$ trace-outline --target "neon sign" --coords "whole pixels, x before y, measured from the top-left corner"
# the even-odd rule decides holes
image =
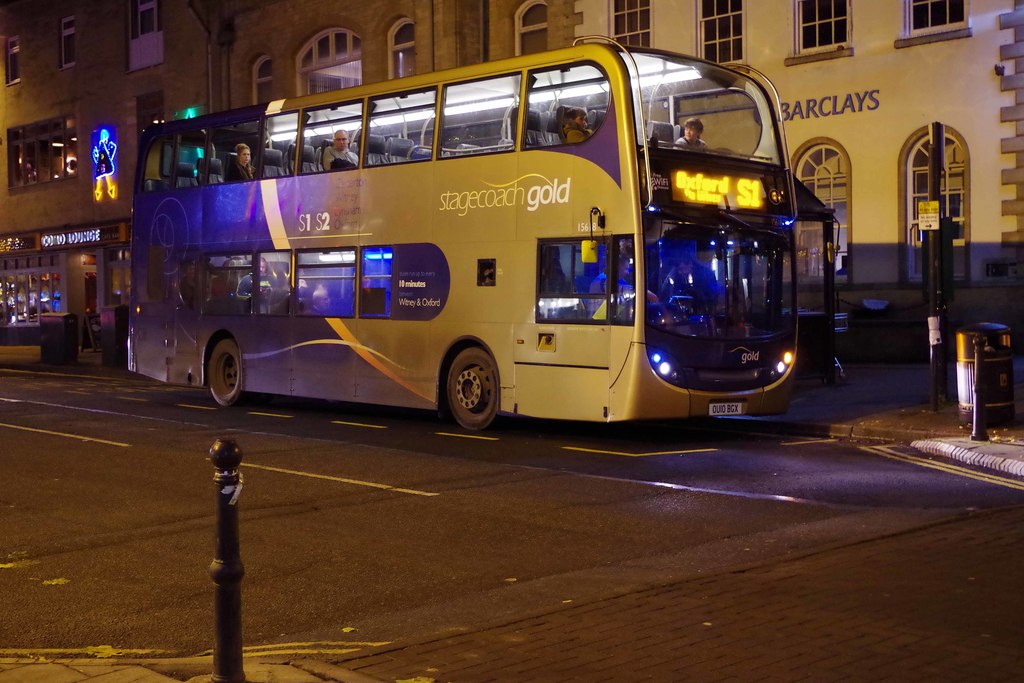
[[[97,202],[105,198],[116,199],[117,195],[117,176],[116,155],[117,151],[116,128],[110,127],[105,127],[93,131],[91,137],[91,153],[93,161],[94,191],[94,197]]]
[[[762,182],[757,178],[741,177],[737,178],[727,175],[714,175],[702,173],[690,173],[686,171],[676,171],[673,175],[673,181],[671,187],[673,200],[721,206],[727,209],[743,208],[748,209],[763,209],[765,202],[765,194]]]

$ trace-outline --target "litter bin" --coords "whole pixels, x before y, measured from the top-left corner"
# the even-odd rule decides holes
[[[78,358],[78,320],[76,314],[40,314],[40,329],[41,361],[46,364],[60,365],[75,363]]]
[[[127,368],[128,314],[128,305],[117,305],[104,307],[100,313],[101,342],[102,359],[103,365],[107,367]]]
[[[959,328],[956,333],[958,404],[959,421],[961,425],[971,425],[973,420],[973,389],[975,378],[975,339],[981,337],[985,340],[984,363],[979,378],[984,384],[984,404],[986,423],[992,425],[1010,421],[1014,419],[1014,383],[1010,328],[1004,325],[995,323],[979,323]]]

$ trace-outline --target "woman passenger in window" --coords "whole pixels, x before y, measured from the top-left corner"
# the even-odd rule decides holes
[[[240,143],[235,146],[235,161],[228,168],[228,172],[227,176],[228,180],[250,180],[254,179],[254,169],[251,163],[251,151],[248,145],[244,143]]]
[[[586,112],[582,109],[576,108],[569,108],[564,111],[563,132],[563,136],[566,143],[574,143],[583,142],[592,135],[592,131],[588,128]]]

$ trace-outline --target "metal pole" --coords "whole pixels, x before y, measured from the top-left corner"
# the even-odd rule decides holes
[[[985,348],[986,340],[984,335],[979,333],[974,338],[974,371],[972,396],[973,406],[972,432],[970,437],[971,441],[988,441],[986,419],[985,395],[986,383],[984,376]]]
[[[240,558],[239,545],[237,501],[242,488],[242,479],[238,469],[242,459],[242,452],[234,441],[217,439],[210,449],[210,459],[215,468],[214,480],[217,490],[216,523],[216,555],[208,570],[215,584],[215,644],[213,656],[213,681],[219,683],[245,683],[242,659],[241,608],[240,584],[244,574],[244,568]]]
[[[929,325],[930,333],[931,405],[933,412],[938,411],[941,394],[944,399],[946,392],[945,368],[944,317],[945,300],[942,288],[941,237],[938,231],[928,231],[925,247],[927,275],[931,278],[928,290]],[[934,121],[930,127],[929,161],[928,174],[928,200],[939,202],[940,218],[943,212],[941,193],[941,179],[944,168],[944,154],[945,148],[944,125]]]

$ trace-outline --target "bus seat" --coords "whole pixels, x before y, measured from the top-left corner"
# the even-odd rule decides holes
[[[150,178],[144,180],[143,187],[144,192],[164,191],[169,189],[169,184],[167,180],[160,178]]]
[[[385,145],[385,149],[392,163],[400,163],[409,160],[411,152],[415,145],[413,140],[405,138],[394,137],[388,138]]]
[[[525,125],[525,143],[527,147],[539,146],[543,144],[542,139],[542,122],[540,112],[532,111],[527,111]]]
[[[604,119],[606,114],[606,109],[594,109],[587,112],[587,117],[588,127],[592,130],[596,130],[600,126]]]
[[[388,163],[385,147],[385,140],[382,135],[370,134],[367,136],[366,155],[366,165],[369,166],[383,165]]]
[[[208,160],[208,184],[222,184],[224,179],[223,172],[223,165],[221,160],[215,157]]]
[[[412,148],[409,156],[410,160],[419,160],[430,159],[432,155],[430,147],[417,145]]]
[[[306,144],[302,148],[301,173],[308,173],[322,171],[322,165],[318,160],[322,158],[322,154],[318,156],[314,150],[314,146]]]
[[[480,151],[480,146],[475,144],[467,143],[459,143],[456,147],[456,156],[475,154]]]
[[[285,175],[285,170],[283,164],[283,153],[279,150],[272,148],[267,148],[263,150],[263,172],[262,177],[266,178],[275,177],[279,177]]]
[[[294,142],[290,142],[285,157],[285,167],[286,175],[294,175],[295,158],[297,149]]]
[[[179,188],[188,187],[198,187],[198,182],[195,175],[195,168],[191,163],[185,162],[179,162],[177,165],[177,171],[175,179],[175,187]]]
[[[656,139],[659,146],[664,145],[671,146],[677,138],[676,127],[672,124],[667,122],[651,121],[647,124],[648,139]]]

